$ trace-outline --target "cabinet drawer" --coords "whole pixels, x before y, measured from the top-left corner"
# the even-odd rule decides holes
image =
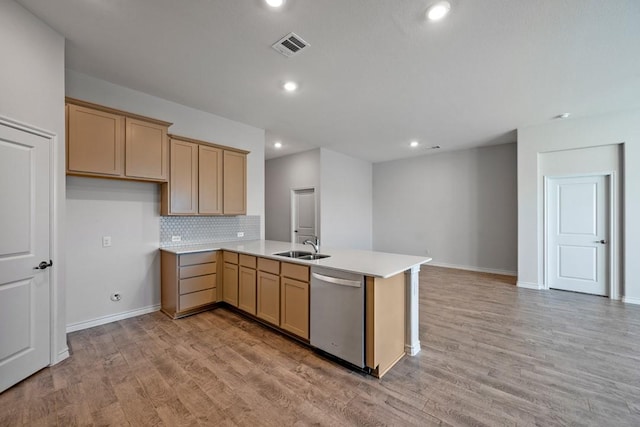
[[[209,289],[180,296],[180,311],[186,310],[207,304],[216,302],[216,288]]]
[[[233,264],[238,264],[238,254],[233,252],[224,251],[223,253],[223,257],[224,261],[225,262]]]
[[[215,263],[200,264],[189,266],[185,266],[180,268],[179,276],[181,280],[182,279],[192,277],[201,276],[209,274],[216,274],[216,263]]]
[[[181,295],[202,290],[216,287],[216,274],[211,274],[209,275],[196,277],[185,279],[180,280],[179,288]]]
[[[254,269],[256,269],[256,258],[257,257],[248,255],[240,254],[239,257],[239,263],[241,266],[248,267]]]
[[[215,250],[210,252],[201,252],[197,253],[187,254],[180,255],[180,266],[184,266],[198,264],[211,263],[216,261],[216,254]]]
[[[309,282],[309,267],[307,266],[297,264],[282,262],[281,265],[281,275],[287,277],[291,278],[305,282]]]
[[[264,258],[258,258],[258,270],[278,275],[280,271],[280,261],[272,260]]]

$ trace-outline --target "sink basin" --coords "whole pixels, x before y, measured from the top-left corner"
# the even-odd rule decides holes
[[[309,254],[311,255],[307,255],[298,257],[298,259],[305,260],[316,260],[325,258],[330,257],[330,255],[320,254]]]
[[[300,258],[306,256],[312,256],[312,252],[300,251],[288,251],[286,252],[276,253],[273,255],[294,258]]]

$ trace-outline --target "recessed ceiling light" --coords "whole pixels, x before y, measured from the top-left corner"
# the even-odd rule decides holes
[[[411,147],[418,147],[419,144],[418,141],[411,141],[410,144]]]
[[[292,92],[296,91],[298,87],[297,83],[292,81],[287,81],[289,82],[284,83],[283,88],[288,92]]]
[[[275,142],[274,145],[274,147],[278,149],[282,147],[282,143],[278,141],[279,142]]]
[[[450,12],[451,4],[447,1],[440,1],[435,3],[429,7],[426,14],[429,20],[436,21],[440,20],[446,16]]]
[[[276,8],[283,6],[285,2],[285,0],[265,0],[266,4],[271,7]]]

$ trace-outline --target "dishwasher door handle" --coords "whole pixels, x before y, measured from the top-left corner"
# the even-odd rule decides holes
[[[361,281],[355,280],[351,280],[333,277],[327,276],[320,274],[316,273],[312,273],[312,276],[318,279],[328,283],[344,286],[354,287],[358,288],[362,286]]]

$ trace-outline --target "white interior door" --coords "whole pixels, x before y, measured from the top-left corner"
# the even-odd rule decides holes
[[[312,187],[311,189],[293,190],[292,217],[293,218],[292,225],[293,229],[292,238],[292,242],[297,243],[301,243],[308,239],[313,238],[316,234],[316,218],[315,195],[315,191]]]
[[[0,123],[0,392],[50,364],[50,307],[49,268],[35,269],[42,261],[49,262],[50,216],[49,181],[49,157],[50,143],[47,139]]]
[[[609,199],[608,176],[596,176],[549,179],[547,187],[547,255],[547,278],[549,287],[559,289],[601,295],[609,295],[608,275],[609,221]]]

